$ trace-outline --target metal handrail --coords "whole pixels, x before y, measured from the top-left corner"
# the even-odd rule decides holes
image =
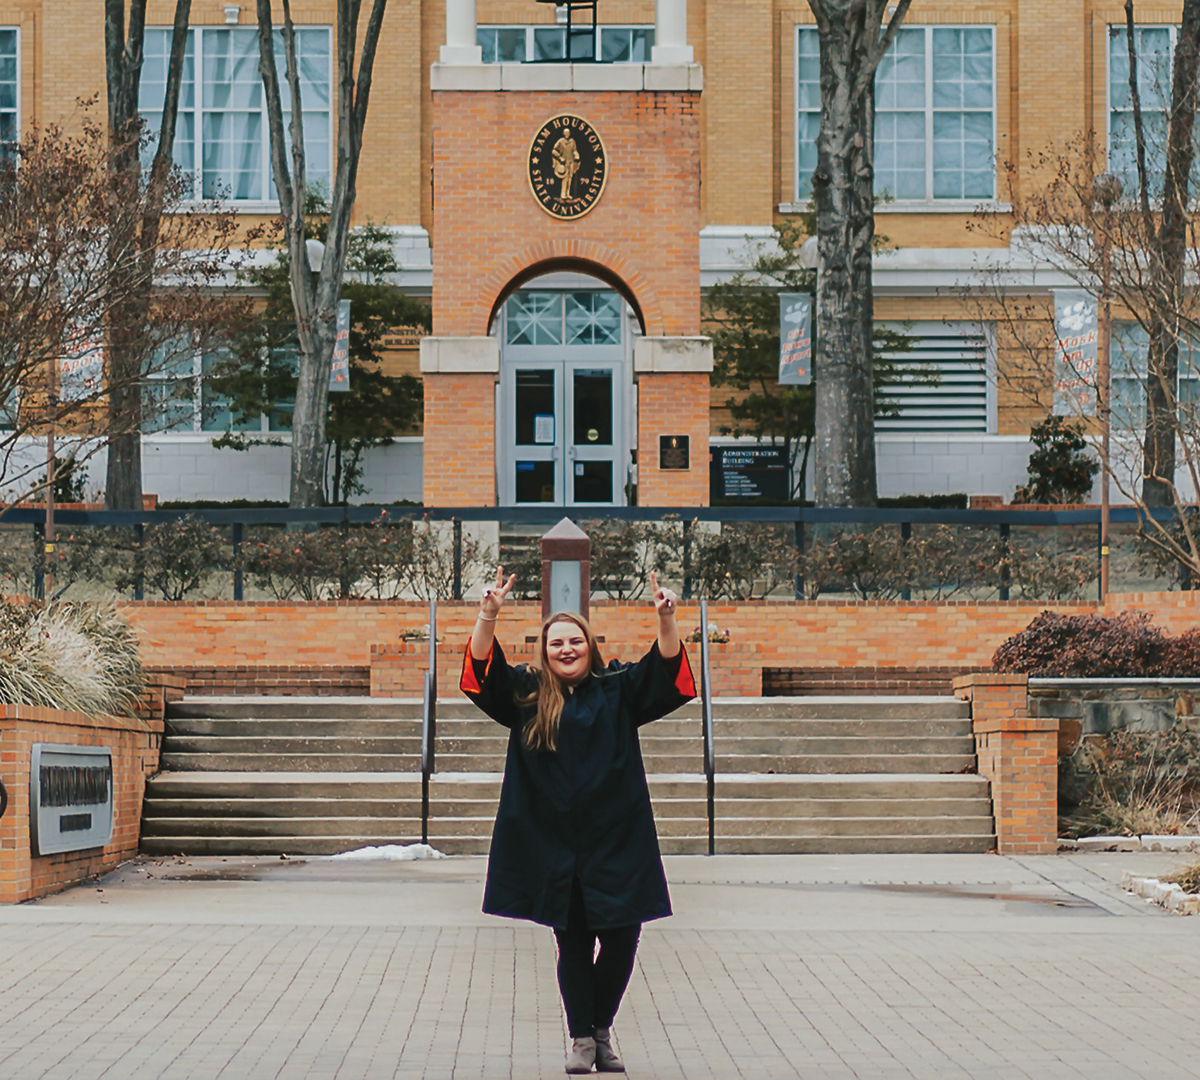
[[[707,600],[702,598],[700,606],[701,656],[701,701],[708,826],[708,855],[715,854],[715,748],[712,700]]]
[[[428,840],[430,778],[435,769],[437,681],[437,645],[436,600],[431,598],[429,609],[429,643],[428,666],[423,682],[423,701],[421,745],[422,798],[421,821],[421,842],[427,844]]]

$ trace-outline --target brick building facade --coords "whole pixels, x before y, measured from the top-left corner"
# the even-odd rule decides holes
[[[708,499],[707,443],[726,443],[728,388],[710,387],[700,314],[703,290],[746,267],[773,227],[807,210],[815,130],[816,40],[811,11],[803,0],[600,0],[597,40],[569,42],[556,6],[528,0],[390,0],[381,41],[359,178],[356,221],[386,224],[400,267],[396,283],[433,303],[434,337],[419,350],[407,339],[390,354],[392,370],[419,373],[425,382],[425,424],[367,459],[368,500],[414,499],[430,504],[624,504],[702,503]],[[898,413],[879,422],[880,494],[966,492],[1007,496],[1024,478],[1030,426],[1048,411],[1048,387],[1009,377],[1016,362],[990,321],[961,297],[988,267],[1037,299],[1066,284],[1006,233],[1008,160],[1017,186],[1031,184],[1030,155],[1091,128],[1110,144],[1110,168],[1125,169],[1118,65],[1124,46],[1122,5],[1100,0],[989,0],[983,3],[917,0],[877,81],[877,228],[890,242],[875,264],[876,317],[903,324],[916,345],[911,357],[942,376],[940,383],[897,391]],[[249,225],[273,215],[253,44],[254,5],[197,0],[192,10],[194,96],[185,99],[184,156],[196,169],[198,198],[223,186]],[[103,92],[103,5],[97,0],[0,0],[0,134],[79,120],[79,99]],[[263,446],[246,457],[211,446],[216,431],[198,408],[194,417],[145,439],[145,488],[164,497],[286,498],[287,446]],[[560,222],[539,207],[526,175],[531,141],[540,124],[565,113],[588,120],[609,154],[607,183],[590,213]],[[295,0],[316,97],[332,96],[333,0]],[[173,3],[151,0],[143,106],[152,114]],[[1178,3],[1137,7],[1146,56],[1170,56]],[[688,436],[687,468],[662,470],[659,438]],[[317,100],[314,131],[334,125]]]

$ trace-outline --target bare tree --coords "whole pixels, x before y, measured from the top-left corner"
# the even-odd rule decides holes
[[[1144,439],[1144,463],[1143,498],[1148,506],[1172,506],[1176,450],[1175,435],[1175,389],[1178,373],[1179,343],[1175,314],[1176,300],[1184,290],[1188,227],[1190,176],[1194,159],[1194,126],[1197,108],[1197,76],[1200,45],[1200,0],[1185,0],[1173,62],[1161,209],[1156,218],[1152,204],[1147,164],[1145,127],[1142,114],[1133,0],[1125,1],[1131,103],[1133,110],[1139,201],[1144,242],[1149,245],[1149,302],[1147,307],[1149,339],[1146,429]]]
[[[126,0],[105,0],[105,47],[111,170],[116,198],[142,209],[139,217],[126,216],[118,223],[128,234],[110,236],[114,263],[135,247],[141,252],[146,280],[152,281],[172,169],[172,157],[191,5],[191,0],[177,0],[160,133],[148,177],[143,176],[140,151],[143,131],[139,102],[147,0],[129,0],[128,31],[125,20]],[[112,307],[107,331],[111,377],[108,405],[110,431],[105,505],[111,509],[142,509],[141,431],[142,383],[139,377],[148,353],[150,293],[129,296],[118,306]]]
[[[143,411],[111,414],[105,404],[114,394],[125,396],[148,377],[199,349],[227,339],[248,314],[245,303],[221,294],[236,227],[233,215],[187,205],[191,181],[170,171],[152,194],[148,184],[136,188],[132,202],[113,198],[113,154],[108,133],[85,118],[81,136],[69,136],[54,128],[27,135],[0,166],[0,404],[0,489],[7,504],[30,496],[115,438],[141,436]],[[124,367],[111,363],[112,327],[131,310],[141,318],[137,350]],[[47,460],[32,450],[30,437],[48,433],[52,424],[59,438],[57,465],[45,475]],[[150,250],[142,226],[149,207],[163,216]],[[190,402],[191,381],[180,386]]]
[[[900,28],[912,0],[900,0],[885,22],[888,0],[808,0],[817,24],[820,48],[821,121],[817,143],[818,161],[812,182],[817,217],[818,263],[814,368],[815,398],[815,499],[818,505],[874,505],[877,497],[875,452],[872,347],[873,320],[872,261],[874,230],[874,187],[873,150],[876,70]]]
[[[291,293],[299,346],[299,367],[292,429],[290,505],[297,508],[322,504],[324,489],[329,373],[336,333],[336,316],[345,271],[351,218],[356,196],[356,181],[377,48],[387,0],[373,0],[355,70],[361,0],[337,0],[336,50],[337,56],[337,130],[336,159],[328,203],[328,230],[320,271],[314,275],[306,244],[306,160],[300,78],[290,1],[282,0],[285,71],[290,104],[289,147],[286,139],[275,49],[272,0],[257,0],[260,70],[266,96],[273,176],[278,193],[291,275]]]

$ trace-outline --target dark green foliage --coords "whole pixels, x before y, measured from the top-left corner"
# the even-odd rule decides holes
[[[1094,478],[1101,468],[1099,461],[1087,454],[1088,444],[1078,423],[1059,416],[1050,415],[1032,429],[1030,437],[1036,448],[1030,456],[1028,466],[1029,482],[1015,490],[1012,503],[1055,504],[1083,502],[1091,492]]]
[[[432,325],[428,303],[410,297],[383,278],[397,270],[386,229],[368,223],[351,233],[347,263],[348,279],[340,295],[351,303],[350,358],[350,391],[331,393],[326,432],[329,464],[326,496],[328,504],[345,504],[351,496],[364,494],[363,457],[368,448],[387,444],[400,432],[412,429],[421,420],[423,404],[421,381],[412,375],[388,376],[381,371],[383,339],[398,326],[415,326],[428,333]],[[271,415],[273,431],[289,428],[296,384],[296,336],[290,284],[290,266],[284,245],[276,244],[277,258],[271,266],[244,273],[245,281],[263,292],[264,308],[242,338],[237,349],[215,368],[209,384],[233,412],[235,427],[255,423],[262,414]],[[306,222],[309,239],[326,240],[328,205],[322,195],[309,191]],[[213,444],[235,449],[250,449],[259,439],[233,430]]]
[[[1170,677],[1193,678],[1200,676],[1200,630],[1192,629],[1174,637],[1150,624],[1150,615],[1140,612],[1127,612],[1115,617],[1092,615],[1062,615],[1048,611],[1041,614],[1024,630],[1005,641],[993,656],[993,668],[1000,672],[1021,672],[1033,677],[1099,678],[1108,677]]]

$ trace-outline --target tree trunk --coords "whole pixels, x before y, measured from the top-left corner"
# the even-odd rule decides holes
[[[874,232],[873,143],[875,70],[899,28],[909,5],[902,0],[881,33],[886,0],[810,0],[819,31],[822,111],[817,166],[813,178],[819,261],[817,277],[814,373],[815,405],[815,503],[820,506],[874,506],[877,500],[874,415],[872,334],[873,328],[872,255]]]
[[[261,73],[266,101],[273,177],[278,191],[290,262],[291,290],[299,344],[299,371],[292,434],[290,506],[298,508],[322,505],[325,496],[326,444],[329,374],[336,334],[336,320],[346,260],[351,216],[356,196],[356,180],[373,74],[373,68],[387,0],[374,0],[363,38],[356,79],[354,63],[361,0],[337,0],[337,152],[329,199],[330,210],[326,244],[320,272],[314,278],[305,243],[306,164],[301,96],[290,1],[282,2],[287,88],[291,102],[290,149],[285,145],[281,92],[275,58],[271,0],[256,0]]]
[[[1177,396],[1180,324],[1176,314],[1182,307],[1187,250],[1189,183],[1194,156],[1193,130],[1197,109],[1198,50],[1200,46],[1200,0],[1185,0],[1173,66],[1163,198],[1153,292],[1147,378],[1147,420],[1143,446],[1144,456],[1143,499],[1147,506],[1175,506],[1174,478],[1176,450]]]
[[[138,238],[147,290],[143,297],[113,308],[107,340],[111,386],[108,409],[108,450],[105,499],[106,508],[116,510],[142,510],[142,392],[140,377],[147,363],[147,334],[149,314],[149,286],[152,281],[163,205],[161,195],[171,163],[191,0],[177,0],[160,139],[150,171],[150,191]],[[142,180],[140,150],[141,123],[138,105],[144,41],[146,0],[131,0],[127,36],[125,29],[125,0],[105,0],[105,43],[109,130],[115,197],[137,201]],[[113,243],[123,248],[129,237],[120,237]]]

